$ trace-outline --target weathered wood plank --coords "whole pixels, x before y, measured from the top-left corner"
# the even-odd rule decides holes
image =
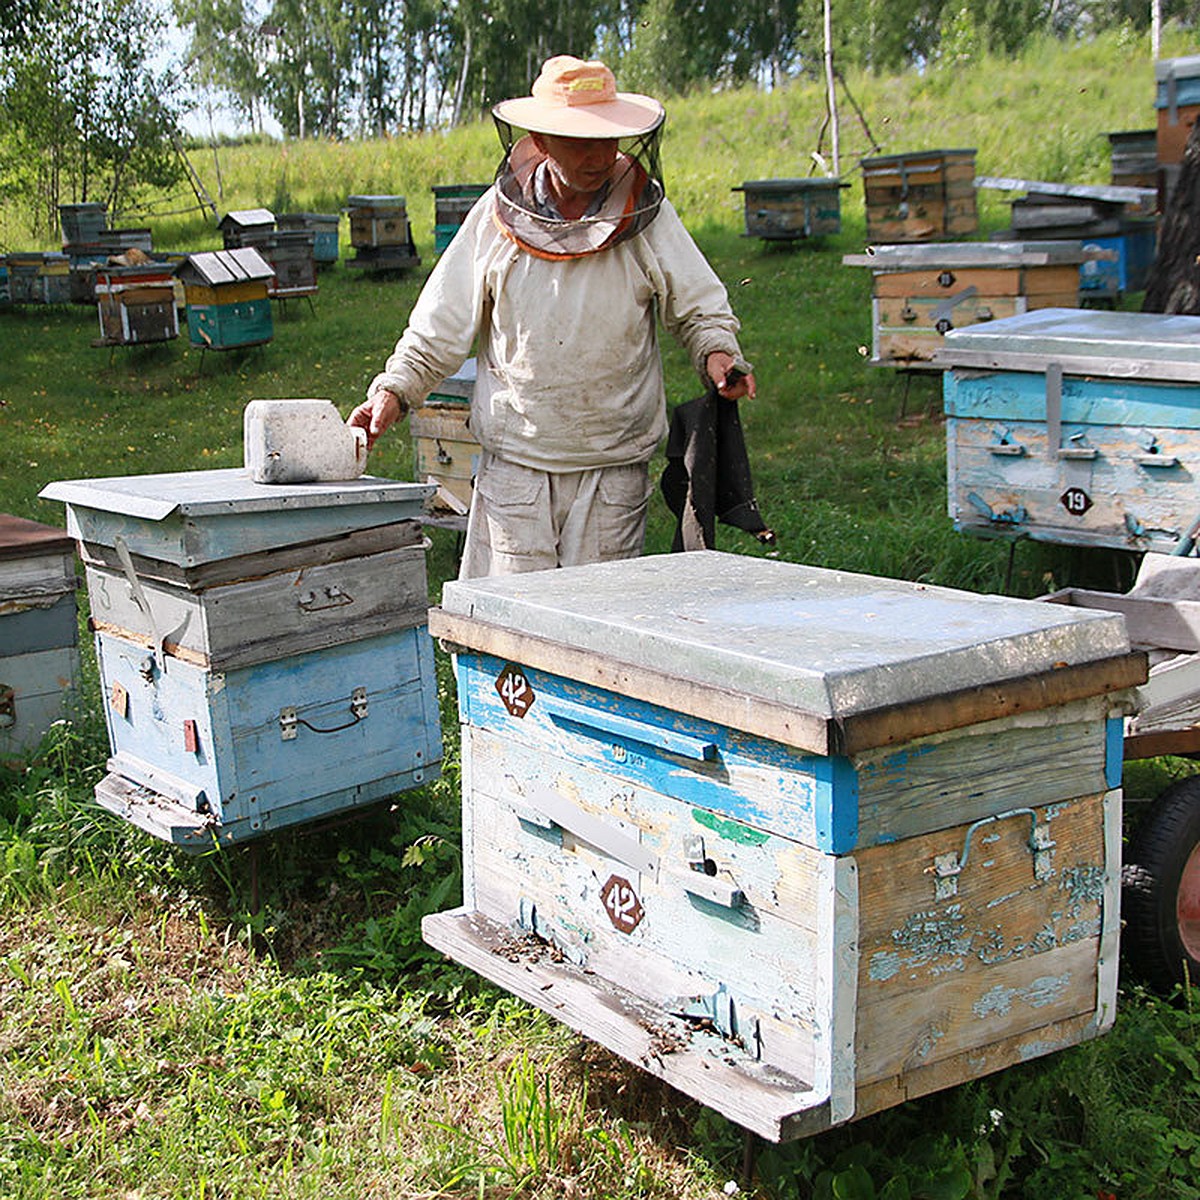
[[[156,634],[167,641],[178,656],[223,671],[424,624],[428,605],[423,547],[415,546],[381,552],[367,557],[308,565],[193,592],[151,580],[139,581],[139,598],[123,573],[104,567],[85,567],[94,628],[110,629],[141,643]],[[142,611],[141,602],[149,604],[150,613]]]
[[[1017,807],[1035,807],[1106,789],[1106,722],[1111,706],[1106,698],[1097,698],[1054,709],[1026,713],[908,742],[898,749],[877,749],[855,756],[853,763],[858,777],[859,847],[890,843],[936,829],[963,825],[993,813]]]
[[[1034,820],[1025,812],[967,829],[949,830],[860,853],[861,910],[858,1045],[860,1083],[886,1076],[1074,1014],[1096,1011],[1098,947],[1118,865],[1111,861],[1104,820],[1105,794],[1042,809],[1037,816],[1052,841],[1041,879],[1029,842]],[[962,863],[957,894],[939,900],[935,892],[937,871],[948,855]]]
[[[962,1051],[929,1064],[909,1067],[901,1073],[860,1086],[857,1092],[854,1118],[858,1119],[919,1097],[973,1080],[1011,1066],[1071,1047],[1096,1036],[1094,1017],[1079,1015],[1049,1022],[1034,1029],[1007,1037],[984,1046]],[[822,1127],[803,1129],[800,1135],[820,1131]]]
[[[385,551],[423,544],[420,521],[402,520],[389,524],[355,530],[316,542],[280,546],[190,566],[135,554],[129,555],[139,579],[149,579],[196,590],[259,578],[267,575],[376,554]],[[114,571],[124,571],[121,558],[112,546],[83,540],[78,545],[79,554],[85,565],[108,568]]]
[[[460,909],[423,919],[422,934],[427,943],[659,1078],[724,1114],[732,1121],[772,1141],[780,1141],[790,1116],[826,1101],[805,1082],[758,1063],[726,1042],[638,1000],[635,996],[568,963],[555,961],[541,946],[522,943],[502,927],[480,915]]]

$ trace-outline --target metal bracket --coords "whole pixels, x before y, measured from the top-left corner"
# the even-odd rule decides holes
[[[293,740],[297,737],[299,720],[296,708],[291,705],[280,710],[279,719],[281,740]]]
[[[0,685],[0,728],[7,729],[15,726],[17,718],[15,710],[16,695],[13,687],[5,685]]]
[[[1018,808],[980,819],[969,826],[966,833],[961,858],[951,851],[935,856],[931,872],[935,877],[935,900],[953,899],[958,893],[958,878],[967,865],[973,835],[979,827],[1017,816],[1028,815],[1031,820],[1031,830],[1027,845],[1032,854],[1034,878],[1040,882],[1051,877],[1053,853],[1056,844],[1051,835],[1048,822],[1039,826],[1036,812],[1029,808]]]
[[[966,498],[969,504],[981,515],[990,521],[997,524],[1018,525],[1024,524],[1027,518],[1027,511],[1023,506],[1019,506],[1012,510],[994,510],[978,493],[970,492]]]

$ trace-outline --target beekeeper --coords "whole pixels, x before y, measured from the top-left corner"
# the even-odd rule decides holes
[[[366,430],[369,445],[462,364],[475,346],[477,375],[469,428],[482,447],[461,564],[460,577],[515,573],[637,556],[642,550],[650,486],[648,464],[667,428],[656,318],[681,342],[696,367],[729,400],[754,395],[754,378],[741,358],[736,321],[724,287],[665,198],[658,155],[664,108],[649,96],[617,92],[613,73],[602,63],[558,55],[545,63],[530,96],[499,102],[493,112],[505,153],[495,185],[477,202],[433,269],[393,353],[347,421]]]

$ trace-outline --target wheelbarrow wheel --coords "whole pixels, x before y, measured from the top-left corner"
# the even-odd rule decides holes
[[[1200,985],[1200,776],[1179,781],[1165,790],[1136,827],[1128,847],[1122,882],[1123,951],[1131,970],[1148,985],[1165,993],[1182,982]]]

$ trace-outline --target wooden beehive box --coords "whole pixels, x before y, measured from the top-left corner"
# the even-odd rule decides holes
[[[329,484],[255,485],[243,469],[58,482],[41,494],[67,504],[68,530],[78,541],[85,566],[112,756],[95,796],[101,804],[161,838],[199,851],[214,839],[241,841],[386,797],[437,776],[441,751],[432,645],[425,631],[426,578],[418,518],[430,488],[369,477]]]
[[[770,241],[790,241],[839,233],[841,228],[840,211],[840,189],[850,186],[835,178],[809,177],[805,178],[746,181],[732,190],[744,193],[745,236]]]
[[[1158,190],[1158,166],[1156,141],[1157,133],[1155,129],[1133,131],[1110,132],[1107,136],[1110,144],[1110,178],[1113,185]]]
[[[275,230],[275,217],[272,211],[263,208],[230,211],[219,221],[218,228],[222,234],[225,249],[234,249],[247,246],[257,246],[260,241]]]
[[[1080,264],[1087,258],[1079,241],[1069,242],[948,243],[874,246],[869,253],[843,256],[843,263],[872,270],[872,359],[873,364],[913,369],[939,369],[932,360],[948,332],[1041,308],[1076,304],[1080,286]]]
[[[191,345],[204,349],[224,350],[264,343],[273,337],[273,321],[268,290],[274,275],[272,268],[252,246],[232,250],[205,252],[190,255],[179,269],[179,276],[184,286],[188,332]]]
[[[59,204],[58,209],[60,226],[64,248],[70,244],[91,241],[107,229],[107,212],[104,204],[97,201],[73,204]]]
[[[1196,520],[1195,478],[1200,466],[1200,318],[1116,311],[1048,309],[948,334],[935,360],[944,371],[950,513],[957,528],[987,536],[1024,537],[1057,543],[1138,550],[1175,548]]]
[[[0,763],[14,764],[36,749],[53,723],[70,715],[79,684],[78,622],[75,599],[76,579],[73,541],[63,530],[12,515],[0,513]]]
[[[868,240],[875,242],[929,242],[974,234],[978,227],[975,187],[975,149],[952,149],[920,151],[862,159],[862,164]]]
[[[404,196],[395,195],[352,195],[348,199],[351,244],[357,252],[348,264],[371,271],[390,271],[407,269],[420,263],[407,214]]]
[[[424,405],[410,414],[410,429],[414,444],[414,478],[435,483],[440,488],[433,505],[446,504],[445,491],[457,501],[457,508],[464,513],[470,506],[481,448],[469,429],[470,406],[476,380],[476,359],[468,358],[455,376],[446,379],[426,398]]]
[[[69,260],[67,255],[55,252],[10,252],[7,256],[9,276],[10,302],[14,304],[46,304],[69,303],[72,298]]]
[[[453,184],[433,187],[435,202],[435,253],[439,254],[446,248],[476,202],[489,188],[490,184]]]
[[[313,234],[313,258],[318,268],[337,264],[339,257],[339,237],[340,213],[331,214],[303,212],[279,215],[275,221],[279,231],[307,231]]]
[[[100,329],[99,345],[131,345],[165,341],[177,338],[179,330],[174,278],[178,263],[156,262],[131,265],[107,264],[93,268],[93,284]]]
[[[1183,154],[1191,129],[1200,113],[1200,54],[1156,61],[1155,66],[1157,124],[1156,137],[1157,158],[1160,165],[1175,165],[1182,162]]]
[[[314,295],[318,290],[317,270],[314,252],[315,235],[309,230],[275,231],[256,244],[256,248],[272,268],[273,277],[268,287],[268,293],[274,300]]]
[[[422,923],[426,941],[747,1128],[775,1141],[810,1133],[1097,1035],[1112,1023],[1116,998],[1122,714],[1145,671],[1145,656],[1131,652],[1120,617],[712,552],[695,552],[514,577],[448,582],[429,629],[455,649],[463,737],[464,905]]]

